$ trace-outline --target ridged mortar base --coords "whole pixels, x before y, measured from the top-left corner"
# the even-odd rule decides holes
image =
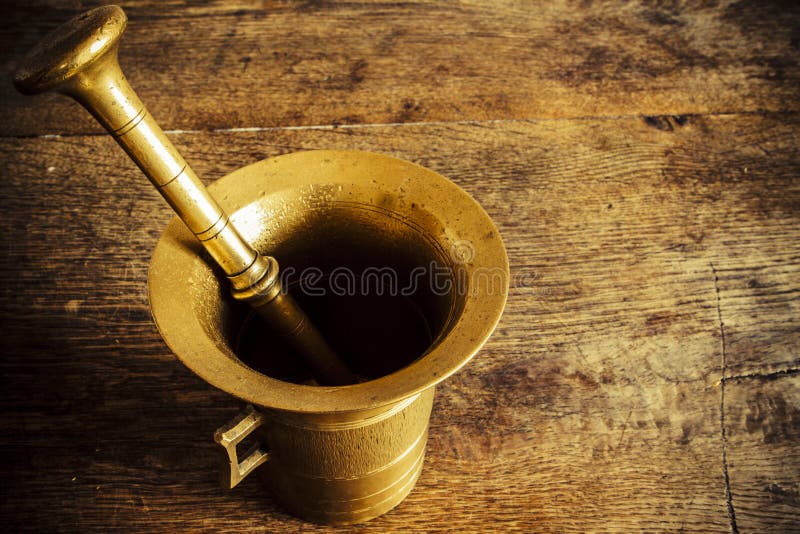
[[[386,513],[401,503],[412,490],[422,471],[425,455],[426,433],[420,443],[421,447],[409,458],[414,460],[410,468],[404,463],[391,471],[389,478],[396,478],[389,486],[371,495],[353,499],[320,499],[311,503],[308,495],[303,495],[302,490],[292,479],[265,468],[258,471],[261,481],[269,490],[277,502],[293,515],[312,522],[329,525],[342,525],[362,523]],[[331,493],[339,492],[343,495],[358,493],[362,480],[324,481]],[[404,468],[407,470],[396,479],[397,472]]]
[[[265,412],[266,422],[258,431],[259,439],[270,451],[270,457],[257,471],[262,482],[289,512],[306,520],[326,524],[349,524],[363,522],[380,515],[398,505],[411,491],[422,470],[427,442],[429,420],[435,389],[430,389],[365,418],[353,418],[352,414],[338,421],[329,417],[322,420],[307,415]]]

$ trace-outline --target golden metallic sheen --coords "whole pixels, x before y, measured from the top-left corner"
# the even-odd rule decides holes
[[[247,403],[243,411],[214,434],[223,456],[222,484],[230,489],[254,472],[289,511],[308,520],[330,524],[359,523],[384,513],[403,501],[422,471],[435,386],[466,364],[492,334],[505,306],[509,280],[508,258],[497,228],[477,202],[455,184],[429,169],[384,155],[347,151],[307,151],[271,158],[239,169],[210,185],[207,192],[126,84],[116,61],[116,45],[126,21],[119,7],[93,9],[33,52],[14,80],[22,91],[33,92],[54,88],[78,99],[106,126],[181,217],[171,220],[152,255],[148,283],[152,313],[163,338],[180,360],[203,380]],[[310,372],[286,356],[292,348],[313,355],[315,372],[334,377],[330,384],[353,379],[338,375],[335,355],[320,352],[322,333],[360,382],[344,386],[312,385]],[[283,274],[317,272],[329,290],[318,295],[295,285],[292,292],[308,316],[282,290],[274,255],[281,258]],[[362,281],[379,272],[383,277],[375,294],[363,289],[339,293],[331,290],[337,273],[349,273]],[[202,256],[203,246],[217,260],[235,290],[224,291],[228,283]],[[263,331],[253,319],[253,312],[241,301],[249,302],[276,327]],[[241,451],[248,436],[253,446]]]
[[[467,363],[492,333],[505,305],[508,285],[508,262],[501,238],[490,218],[466,192],[435,172],[392,157],[362,152],[320,150],[281,155],[242,168],[208,186],[235,222],[261,252],[269,250],[282,258],[283,269],[344,268],[357,273],[373,267],[389,267],[405,281],[415,269],[438,264],[454,287],[449,292],[435,292],[426,282],[407,298],[367,301],[357,318],[347,298],[297,296],[323,334],[343,334],[329,340],[348,344],[349,351],[338,350],[352,370],[367,380],[345,387],[308,386],[303,373],[293,375],[274,365],[281,353],[269,335],[251,334],[247,312],[220,290],[221,279],[198,256],[199,247],[177,219],[168,225],[152,256],[149,279],[150,301],[156,324],[173,352],[203,380],[252,405],[215,435],[224,451],[223,484],[230,488],[254,471],[284,507],[300,517],[326,524],[358,523],[382,514],[401,502],[421,473],[435,386]],[[422,341],[416,353],[396,349],[395,345],[415,336]],[[273,351],[263,355],[250,353],[248,345],[263,339]],[[235,446],[250,434],[258,443],[249,451],[237,452]],[[416,313],[402,314],[399,308],[410,300]],[[371,317],[381,318],[390,323],[368,322]],[[460,290],[454,285],[459,278],[465,282]]]
[[[15,86],[27,95],[54,89],[76,99],[102,124],[139,167],[228,277],[236,298],[251,302],[272,327],[289,336],[297,354],[303,356],[321,383],[335,385],[353,384],[356,380],[289,295],[281,295],[277,260],[258,254],[241,236],[191,168],[168,139],[127,82],[118,63],[118,44],[127,22],[124,12],[118,6],[105,6],[80,15],[54,31],[29,52],[14,77]]]

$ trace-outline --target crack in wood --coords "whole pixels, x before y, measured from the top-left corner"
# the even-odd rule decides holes
[[[727,458],[727,439],[725,417],[725,394],[727,357],[724,324],[721,313],[721,298],[717,271],[712,262],[709,263],[713,275],[716,297],[717,311],[721,340],[721,369],[720,392],[720,420],[722,444],[722,465],[724,478],[726,499],[731,531],[734,534],[739,534],[732,498]]]
[[[767,373],[751,373],[740,375],[736,375],[722,378],[720,382],[739,381],[750,379],[755,379],[769,381],[788,376],[800,374],[800,368],[789,368]]]

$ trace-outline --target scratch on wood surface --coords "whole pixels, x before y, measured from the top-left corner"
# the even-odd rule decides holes
[[[634,412],[632,408],[628,413],[622,427],[619,440],[613,456],[612,460],[616,459],[616,457],[622,445],[624,436],[629,424],[632,413]]]
[[[725,391],[727,358],[724,325],[721,313],[721,299],[720,295],[718,275],[712,261],[709,264],[713,274],[717,308],[717,315],[719,324],[721,343],[721,369],[720,392],[720,421],[722,441],[722,463],[725,486],[726,499],[731,531],[733,534],[739,534],[731,493],[727,457],[727,441],[725,417]]]

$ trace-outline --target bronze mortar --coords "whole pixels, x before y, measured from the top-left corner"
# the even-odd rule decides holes
[[[504,247],[492,220],[468,194],[440,174],[396,158],[363,152],[311,151],[275,157],[244,167],[212,184],[209,189],[231,216],[232,222],[259,251],[280,257],[285,272],[318,269],[327,283],[316,284],[326,295],[295,295],[323,333],[364,382],[350,386],[324,387],[306,384],[301,370],[270,367],[270,350],[281,351],[267,335],[259,340],[265,354],[239,354],[249,311],[227,295],[221,277],[202,255],[200,246],[178,218],[170,223],[152,255],[149,281],[151,306],[155,320],[168,346],[192,370],[209,383],[255,406],[217,433],[217,440],[226,447],[231,468],[224,473],[225,485],[232,486],[257,467],[263,481],[290,511],[309,520],[333,524],[360,522],[388,511],[408,495],[421,471],[435,385],[465,365],[491,334],[504,308],[508,283],[508,265]],[[365,293],[333,295],[336,272],[352,272],[359,285],[377,270],[384,274],[383,285],[369,283],[368,290],[384,291],[383,297],[358,301]],[[243,459],[237,456],[235,444],[253,430],[260,444]],[[431,269],[443,275],[438,281],[430,280]],[[413,290],[396,295],[416,282]],[[385,286],[398,281],[394,290]]]

